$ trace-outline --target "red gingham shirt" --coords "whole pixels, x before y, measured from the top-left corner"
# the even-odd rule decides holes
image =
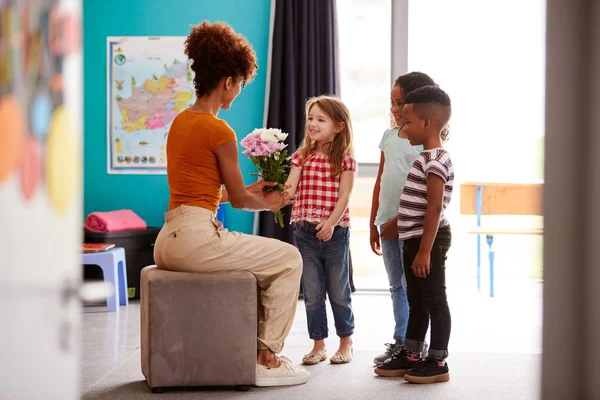
[[[308,160],[303,164],[300,156],[297,152],[292,158],[291,165],[302,169],[297,189],[296,202],[292,208],[291,222],[306,221],[312,223],[319,223],[326,220],[332,213],[337,203],[340,183],[341,174],[336,177],[331,177],[333,166],[328,156],[311,153],[308,156]],[[342,171],[356,171],[356,160],[350,154],[346,154],[343,160]],[[349,210],[347,207],[337,225],[344,227],[350,226],[350,219]]]

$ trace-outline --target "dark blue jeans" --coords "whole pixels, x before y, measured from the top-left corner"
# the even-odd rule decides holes
[[[417,278],[414,274],[411,267],[420,247],[421,237],[404,240],[404,264],[407,287],[408,300],[410,309],[405,345],[405,349],[417,352],[422,352],[426,333],[431,319],[431,340],[429,354],[432,358],[442,360],[448,357],[448,346],[451,328],[451,316],[447,300],[445,275],[446,269],[446,255],[451,245],[452,234],[449,225],[439,229],[430,254],[430,274],[425,278]]]
[[[326,295],[328,296],[332,308],[337,335],[341,338],[351,336],[354,330],[354,316],[351,304],[351,290],[349,280],[349,229],[339,226],[335,227],[332,238],[328,241],[322,241],[316,237],[316,225],[302,221],[295,224],[295,241],[303,260],[303,270],[301,282],[307,317],[309,337],[313,340],[322,340],[328,337],[328,330],[326,308]]]

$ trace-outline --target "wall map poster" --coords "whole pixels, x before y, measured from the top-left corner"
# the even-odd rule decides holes
[[[185,36],[169,37],[107,37],[107,55],[107,137],[108,173],[127,174],[166,174],[166,141],[170,125],[177,114],[195,101],[193,78],[190,62],[184,52]]]

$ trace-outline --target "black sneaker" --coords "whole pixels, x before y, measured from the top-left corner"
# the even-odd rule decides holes
[[[374,364],[379,365],[381,365],[392,357],[392,354],[401,350],[403,345],[404,344],[396,340],[396,343],[386,343],[386,348],[385,352],[377,356],[373,359]]]
[[[393,353],[401,350],[403,343],[397,340],[395,343],[385,343],[386,348],[385,352],[375,357],[373,361],[375,365],[381,365],[389,359],[390,359]],[[424,342],[424,346],[421,355],[421,359],[426,359],[428,355],[428,346],[427,342]]]
[[[431,383],[446,382],[450,380],[449,368],[446,362],[444,366],[440,366],[436,360],[430,357],[408,372],[404,375],[404,379],[409,382],[414,383],[427,384]]]
[[[400,377],[404,376],[407,372],[416,367],[420,360],[412,361],[408,360],[406,356],[406,351],[402,348],[401,350],[396,352],[392,354],[391,358],[382,364],[375,368],[375,373],[380,376],[387,377]]]

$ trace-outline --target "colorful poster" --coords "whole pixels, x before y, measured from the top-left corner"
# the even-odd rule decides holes
[[[193,73],[190,67],[190,62],[184,52],[185,36],[171,37],[146,37],[137,36],[133,37],[107,37],[108,62],[107,75],[108,100],[107,109],[107,139],[108,173],[117,174],[166,174],[166,141],[170,125],[177,114],[196,101],[193,83]]]

